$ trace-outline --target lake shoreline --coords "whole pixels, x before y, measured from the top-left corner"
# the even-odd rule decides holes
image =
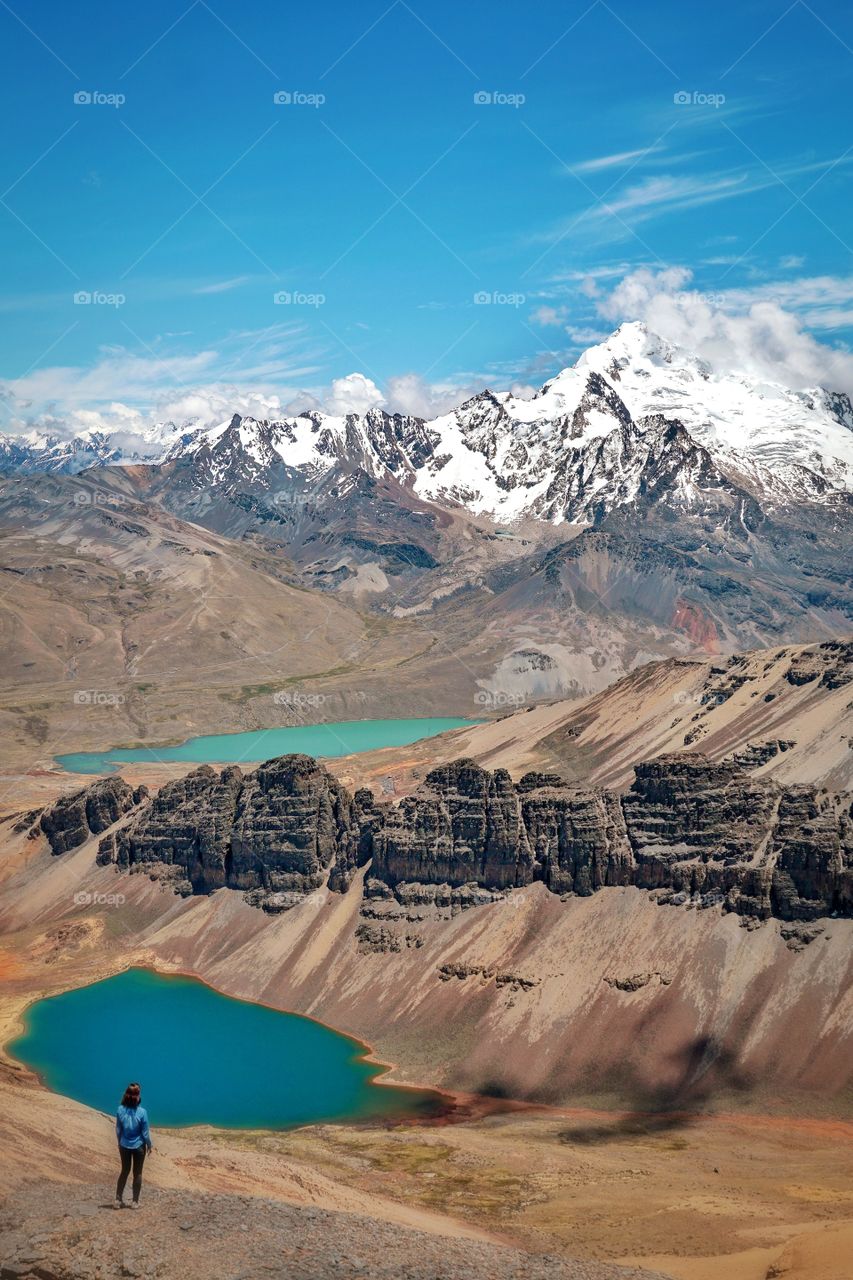
[[[53,757],[53,761],[66,774],[93,777],[113,775],[127,765],[150,764],[184,764],[191,766],[206,764],[253,766],[283,754],[305,754],[327,760],[344,758],[378,750],[408,747],[442,734],[478,725],[482,720],[448,716],[429,716],[388,719],[365,719],[276,726],[260,729],[191,736],[181,741],[134,746],[113,746],[103,751],[66,752]],[[269,737],[280,739],[260,753],[256,744]],[[355,743],[346,742],[339,731],[354,736]],[[206,753],[205,744],[216,744],[215,750]],[[329,750],[336,738],[339,749]],[[376,741],[369,740],[373,732],[378,736]],[[231,751],[226,748],[231,739]]]
[[[36,1070],[10,1052],[9,1044],[25,1032],[24,1014],[35,1003],[103,982],[135,969],[164,978],[174,977],[192,979],[224,999],[308,1021],[359,1046],[359,1060],[381,1069],[381,1075],[369,1080],[366,1087],[434,1094],[443,1105],[431,1115],[407,1115],[298,1121],[282,1127],[227,1125],[202,1121],[184,1125],[157,1125],[159,1129],[178,1135],[204,1130],[224,1134],[280,1135],[320,1126],[370,1130],[432,1128],[469,1124],[497,1115],[617,1124],[660,1120],[661,1113],[614,1107],[582,1105],[568,1106],[508,1097],[501,1098],[442,1087],[430,1082],[388,1080],[384,1078],[402,1066],[379,1057],[374,1047],[365,1040],[312,1015],[223,991],[195,970],[184,968],[164,968],[132,961],[114,970],[63,984],[55,990],[31,994],[23,998],[0,1033],[0,1064],[11,1068],[19,1077],[24,1073],[38,1088],[57,1098],[70,1097],[51,1087]],[[667,1120],[687,1124],[700,1121],[761,1127],[794,1127],[803,1134],[831,1135],[853,1143],[853,1120],[843,1115],[800,1115],[785,1111],[723,1109],[716,1111],[667,1111]],[[96,1114],[110,1116],[89,1104],[71,1099]]]
[[[471,1106],[474,1100],[431,1086],[387,1080],[395,1065],[384,1062],[367,1042],[320,1019],[296,1010],[283,1009],[267,1002],[225,992],[197,972],[187,969],[172,969],[131,961],[110,972],[86,976],[80,981],[68,982],[53,991],[36,993],[22,1002],[13,1016],[14,1022],[5,1026],[0,1045],[0,1056],[18,1072],[25,1072],[43,1089],[55,1096],[67,1097],[100,1114],[107,1114],[81,1098],[53,1087],[45,1073],[14,1052],[12,1047],[33,1031],[26,1014],[37,1005],[136,973],[164,980],[185,978],[231,1004],[265,1011],[317,1027],[354,1047],[352,1061],[376,1071],[362,1083],[366,1090],[392,1090],[397,1094],[428,1095],[423,1115],[418,1111],[360,1116],[356,1114],[295,1120],[283,1125],[233,1124],[204,1120],[183,1124],[158,1125],[177,1133],[205,1127],[223,1132],[282,1133],[295,1128],[319,1124],[339,1124],[351,1127],[382,1127],[413,1124],[449,1123],[454,1115],[460,1120],[483,1113],[483,1108]]]

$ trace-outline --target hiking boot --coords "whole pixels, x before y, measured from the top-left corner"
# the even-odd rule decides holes
[[[137,1211],[140,1207],[139,1201],[132,1201],[130,1208]]]
[[[117,1197],[114,1201],[113,1208],[119,1211],[123,1206],[123,1201]]]

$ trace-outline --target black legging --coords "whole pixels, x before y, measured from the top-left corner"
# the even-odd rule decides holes
[[[142,1183],[142,1170],[146,1152],[146,1148],[142,1146],[136,1149],[130,1149],[120,1146],[121,1169],[116,1188],[116,1199],[121,1201],[132,1163],[133,1172],[132,1189],[132,1197],[134,1202],[138,1202]]]

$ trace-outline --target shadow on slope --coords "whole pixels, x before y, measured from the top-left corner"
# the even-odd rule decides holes
[[[569,1128],[560,1133],[560,1141],[578,1144],[595,1144],[619,1140],[632,1136],[647,1136],[688,1127],[709,1112],[714,1099],[724,1094],[749,1092],[754,1084],[752,1076],[741,1065],[738,1050],[722,1043],[712,1036],[702,1035],[691,1040],[665,1058],[664,1078],[649,1082],[629,1069],[625,1074],[621,1090],[630,1104],[612,1123],[586,1124]]]

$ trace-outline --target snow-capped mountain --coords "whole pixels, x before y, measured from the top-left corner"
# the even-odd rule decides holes
[[[119,463],[124,460],[121,450],[112,444],[109,436],[95,432],[69,439],[41,432],[33,431],[21,436],[0,435],[0,470],[24,474],[40,472],[77,473],[89,467]]]
[[[130,454],[120,436],[89,433],[70,441],[38,437],[0,438],[0,466],[9,471],[77,471],[87,466],[139,460],[179,464],[190,487],[229,494],[316,485],[332,473],[359,472],[371,478],[391,477],[425,502],[457,506],[507,522],[523,517],[590,525],[611,511],[643,500],[699,512],[728,489],[757,499],[768,510],[799,502],[835,503],[853,488],[853,406],[846,395],[818,388],[796,391],[753,378],[715,372],[706,362],[650,333],[641,323],[628,323],[552,379],[529,399],[487,390],[431,422],[374,409],[363,415],[332,416],[314,411],[272,422],[237,416],[217,426],[156,424],[135,440]]]
[[[18,436],[0,434],[0,472],[24,474],[40,473],[76,474],[90,467],[162,461],[172,450],[188,443],[197,429],[197,422],[191,421],[178,425],[170,421],[153,423],[140,432],[86,430],[70,438],[49,432],[34,430]]]
[[[228,422],[195,432],[175,441],[164,454],[163,461],[192,459],[196,487],[216,486],[227,493],[273,481],[275,471],[283,469],[312,480],[338,468],[359,469],[374,478],[388,473],[412,481],[433,448],[428,426],[417,418],[389,414],[373,408],[364,415],[330,416],[315,411],[275,422],[234,415]]]
[[[818,387],[792,391],[778,383],[730,374],[718,374],[706,362],[648,332],[641,323],[624,324],[607,342],[590,348],[579,359],[576,368],[597,371],[616,387],[634,418],[656,413],[681,421],[693,437],[722,459],[760,477],[764,484],[780,483],[788,469],[805,468],[824,477],[828,484],[848,489],[853,487],[853,405],[848,395]]]
[[[853,489],[853,407],[848,396],[819,388],[794,393],[779,385],[714,373],[705,362],[649,333],[641,323],[625,324],[604,343],[586,351],[572,367],[562,371],[529,400],[487,392],[427,426],[435,442],[433,454],[416,479],[416,491],[436,501],[453,499],[476,511],[493,513],[507,519],[529,513],[550,519],[589,520],[591,506],[624,504],[637,496],[650,476],[663,420],[680,422],[694,444],[705,449],[720,471],[771,500],[819,500],[828,491]],[[685,472],[681,491],[689,502],[693,482]]]

